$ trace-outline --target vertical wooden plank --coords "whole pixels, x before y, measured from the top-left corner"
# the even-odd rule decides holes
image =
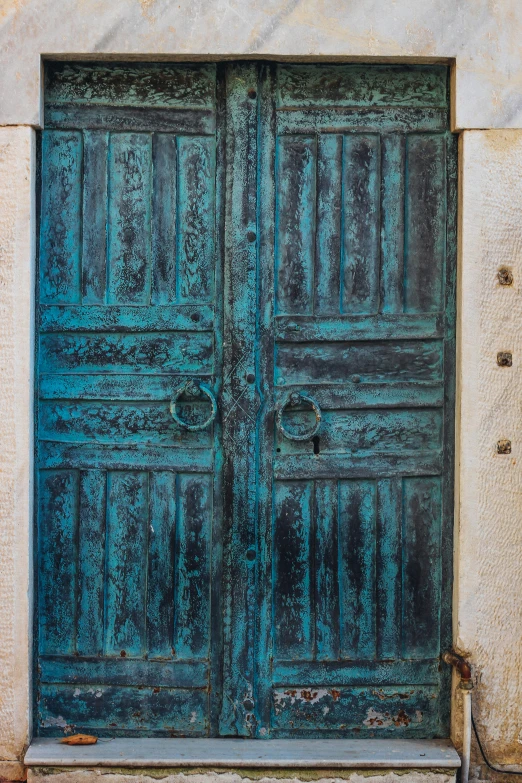
[[[341,311],[345,313],[377,313],[379,305],[380,232],[380,144],[378,135],[351,134],[344,137],[343,186],[343,216],[344,234],[343,261],[341,273]]]
[[[359,660],[374,659],[376,650],[375,617],[375,549],[376,517],[376,489],[375,482],[367,480],[342,480],[339,489],[339,547],[340,561],[339,566],[341,589],[341,658]]]
[[[107,176],[108,154],[108,133],[104,131],[84,131],[83,200],[82,247],[82,301],[87,304],[100,304],[105,302],[106,291],[107,219]]]
[[[209,712],[209,736],[218,736],[223,688],[223,587],[224,533],[223,480],[223,440],[222,417],[218,415],[213,425],[214,471],[213,476],[213,504],[211,550],[210,555],[210,611]],[[216,219],[215,223],[216,237],[215,241],[216,249],[214,293],[214,386],[217,398],[221,398],[223,386],[223,345],[224,311],[223,290],[225,223],[226,167],[226,63],[217,66],[216,81]]]
[[[400,605],[401,593],[400,588],[401,574],[402,478],[381,479],[377,484],[377,550],[376,555],[377,653],[378,659],[399,659],[401,654],[401,622]]]
[[[271,669],[273,653],[272,618],[272,559],[273,485],[274,403],[273,396],[274,356],[273,321],[275,305],[274,287],[275,195],[275,129],[276,119],[275,100],[276,64],[267,62],[262,65],[259,86],[259,229],[260,233],[259,252],[258,311],[258,354],[257,377],[263,407],[259,414],[258,443],[258,454],[257,557],[250,570],[256,570],[257,577],[255,637],[256,641],[255,662],[257,737],[269,737],[272,705],[272,673]]]
[[[109,655],[141,656],[145,648],[145,612],[149,513],[148,502],[148,474],[140,471],[111,471],[108,475],[106,574],[106,622],[105,653]]]
[[[314,259],[316,204],[316,138],[304,136],[294,137],[288,136],[277,139],[276,166],[276,221],[277,231],[275,264],[277,284],[276,297],[276,306],[278,314],[311,314],[313,310]]]
[[[77,652],[81,655],[101,655],[103,651],[104,619],[104,584],[106,508],[106,472],[102,470],[80,471],[79,495],[80,509],[79,515],[78,604]]]
[[[179,191],[178,195],[179,227],[177,237],[178,245],[177,294],[178,302],[207,302],[211,300],[214,288],[215,244],[214,232],[215,214],[215,138],[179,137],[178,144]]]
[[[174,547],[176,504],[176,475],[169,471],[158,471],[150,474],[150,517],[148,563],[147,604],[147,646],[149,658],[160,657],[170,657],[173,653],[174,599]]]
[[[286,660],[311,660],[313,656],[313,628],[311,579],[312,571],[312,556],[311,537],[313,502],[313,481],[286,481],[275,483],[273,574],[274,637],[275,658]]]
[[[441,477],[409,478],[404,479],[404,493],[403,506],[404,510],[402,538],[403,546],[402,647],[403,656],[407,658],[433,658],[439,656],[441,572],[440,552],[441,520]]]
[[[153,176],[152,195],[152,289],[151,304],[165,304],[174,303],[176,299],[176,237],[178,228],[177,207],[177,162],[176,137],[169,134],[154,134],[152,141]]]
[[[109,174],[109,215],[108,268],[108,290],[107,301],[111,304],[147,304],[150,298],[151,214],[151,175],[152,165],[151,135],[142,133],[114,133],[110,137]]]
[[[338,481],[315,481],[315,505],[314,509],[316,538],[315,553],[315,594],[316,650],[315,659],[320,660],[337,660],[339,656],[339,580],[338,567],[339,563],[338,552]]]
[[[79,303],[81,296],[80,273],[82,186],[81,178],[82,166],[82,139],[80,131],[47,131],[42,133],[42,189],[40,247],[40,299],[42,303],[65,304]]]
[[[210,564],[209,555],[212,521],[212,481],[210,475],[180,475],[178,479],[177,502],[177,522],[175,576],[176,582],[174,628],[174,649],[177,658],[207,658],[209,650],[210,606]]]
[[[322,316],[339,314],[340,288],[342,183],[342,161],[343,139],[341,135],[326,134],[318,137],[317,145],[317,220],[315,266],[315,303],[314,310],[316,315]]]
[[[257,241],[258,222],[257,203],[258,130],[257,107],[258,67],[254,64],[235,64],[227,68],[226,153],[226,202],[224,258],[223,392],[221,396],[223,439],[224,566],[223,587],[223,688],[227,696],[222,701],[219,731],[225,735],[252,736],[255,729],[252,708],[254,693],[254,625],[257,608],[255,592],[256,574],[247,553],[256,547],[257,508],[256,419],[260,401],[257,385],[248,381],[247,375],[256,373]]]
[[[41,654],[71,654],[75,653],[76,621],[77,557],[78,507],[78,472],[73,470],[41,470],[39,476],[39,644]]]
[[[444,283],[444,302],[446,329],[444,352],[445,403],[443,426],[443,457],[444,473],[442,477],[441,566],[441,593],[440,602],[441,610],[440,651],[450,648],[453,639],[452,616],[453,594],[453,544],[454,522],[454,491],[453,480],[455,465],[455,390],[456,368],[456,287],[457,265],[457,215],[458,193],[458,149],[459,135],[448,132],[446,136],[446,162],[447,198],[446,221],[446,249]],[[441,686],[440,735],[447,735],[450,722],[452,673],[446,667],[441,673]]]
[[[399,313],[403,311],[404,252],[404,177],[405,155],[405,137],[401,135],[384,135],[381,139],[381,264],[380,311],[384,313]]]
[[[441,310],[443,306],[442,294],[446,237],[445,219],[446,205],[445,135],[413,134],[407,137],[406,222],[406,237],[404,279],[405,312],[436,312]]]

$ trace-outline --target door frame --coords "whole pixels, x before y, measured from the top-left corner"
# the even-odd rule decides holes
[[[442,561],[443,567],[443,577],[441,582],[442,592],[442,598],[441,605],[448,620],[443,625],[444,630],[442,647],[451,645],[453,575],[453,563],[452,559],[454,532],[454,516],[452,512],[443,522],[443,540],[445,544],[443,548],[444,556]],[[457,413],[455,402],[455,364],[456,358],[454,349],[451,357],[445,357],[445,377],[452,378],[453,409],[450,405],[446,415],[445,422],[447,435],[444,447],[445,458],[449,464],[448,473],[451,472],[454,476],[455,450],[454,424]],[[268,145],[273,142],[266,142],[266,129],[270,127],[273,120],[266,108],[270,101],[265,101],[266,106],[263,110],[263,87],[259,79],[257,90],[261,86],[260,108],[253,113],[248,105],[245,107],[246,115],[251,118],[256,125],[255,134],[250,127],[246,132],[251,134],[251,142],[257,145],[258,141],[263,138]],[[221,652],[212,668],[213,672],[212,677],[213,687],[219,687],[223,679],[227,678],[226,671],[224,677],[221,670],[222,650],[222,635],[221,613],[214,611],[214,606],[219,605],[220,598],[216,587],[212,587],[212,604],[213,608],[211,623],[216,635]],[[251,214],[245,215],[240,213],[234,201],[225,197],[225,186],[221,183],[223,193],[218,203],[216,217],[216,224],[219,224],[218,216],[227,214],[227,222],[253,225]],[[254,636],[259,640],[267,640],[267,628],[263,626],[261,619],[262,611],[259,600],[260,594],[257,594],[257,608],[256,616],[249,619],[250,628],[245,637],[250,638]],[[237,65],[243,70],[249,66],[255,71],[265,64],[268,71],[272,63],[285,62],[282,58],[248,58],[237,58]],[[224,178],[224,173],[228,168],[224,160],[231,154],[227,146],[227,139],[223,129],[224,115],[217,136],[217,143],[218,155],[223,155],[223,165],[220,170],[218,164],[215,169],[221,173],[221,178]],[[270,243],[266,235],[274,230],[266,227],[266,221],[262,221],[261,227],[256,219],[255,224],[255,230],[260,241],[260,255],[269,253]],[[38,603],[35,598],[33,609],[33,631],[34,635],[33,656],[33,675],[35,684],[37,680],[36,666],[37,662],[37,643]],[[36,201],[35,239],[37,261],[34,278],[34,290],[37,290],[38,282],[39,244],[38,239],[40,223],[40,202],[37,196]],[[40,194],[41,182],[41,133],[38,133],[37,139],[36,194]],[[253,660],[252,665],[252,675],[259,682],[263,681],[264,674],[261,670],[259,659],[255,654],[257,647],[253,644],[251,648]],[[454,208],[447,212],[452,215],[451,233],[456,236],[457,204],[456,188],[453,188]],[[36,545],[33,552],[34,596],[38,596],[37,557],[38,548]],[[244,571],[249,575],[245,582],[251,586],[247,589],[252,589],[255,582],[261,584],[267,576],[270,564],[267,564],[267,570],[259,576],[258,580],[253,580],[250,576],[252,569]],[[236,61],[232,58],[227,57],[226,62],[218,63],[218,74],[220,69],[231,73]],[[251,245],[245,242],[245,249],[256,265],[261,263],[254,251],[252,255],[251,247],[255,250],[257,244]],[[264,356],[265,366],[270,366],[271,359],[266,344],[261,343],[261,355]],[[449,716],[449,707],[451,671],[448,669],[445,673],[448,709],[447,711]],[[214,705],[211,711],[211,725],[219,725],[219,710]],[[224,250],[222,258],[225,269],[227,264],[225,257],[227,250],[227,242],[226,231],[222,230],[223,237],[218,240],[223,243]],[[230,574],[225,579],[223,584],[229,584],[228,593],[228,598],[232,607],[233,602],[231,599],[233,594],[232,581]],[[319,64],[347,62],[351,61],[334,59],[323,58],[313,61]],[[246,527],[249,535],[255,537],[257,525],[251,521]],[[37,428],[37,396],[35,387],[34,400],[34,417],[35,433]],[[221,99],[221,112],[226,102],[224,92],[220,99],[218,86],[218,115],[220,111],[219,103]],[[258,309],[267,304],[266,300],[261,292],[257,305]],[[227,125],[232,122],[227,104],[225,111]],[[445,505],[452,506],[453,484],[451,490],[451,498],[445,498]],[[39,542],[36,528],[36,513],[34,519],[34,541]],[[246,168],[243,161],[238,156],[238,166],[244,172]],[[258,110],[261,117],[261,131],[257,132]],[[396,64],[411,64],[406,60],[401,59],[392,61]],[[292,58],[292,62],[310,62],[308,58],[298,59]],[[265,604],[269,603],[270,599],[265,590],[263,594]],[[253,545],[250,538],[244,541],[246,548]],[[139,61],[143,63],[153,62],[144,56]],[[265,159],[269,156],[264,156],[264,165],[269,169],[271,164]],[[105,61],[88,57],[89,61],[100,63]],[[258,188],[254,188],[256,194],[252,196],[253,201],[257,200]],[[455,298],[456,292],[454,286],[453,293],[453,307],[455,307]],[[183,58],[180,62],[192,62],[191,58]],[[270,432],[264,431],[263,437],[270,438]],[[35,339],[34,356],[37,359],[37,347]],[[226,336],[227,327],[225,314],[224,332]],[[236,131],[239,136],[243,132],[239,126]],[[224,540],[227,541],[227,531],[224,530]],[[265,93],[269,79],[264,82]],[[215,59],[209,59],[202,62],[215,62]],[[449,530],[451,534],[446,542],[446,535]],[[230,571],[232,563],[228,563],[227,567]],[[245,714],[249,712],[249,708],[245,706]],[[121,63],[127,62],[126,58],[122,58]],[[225,476],[224,482],[225,486],[224,491],[227,491]],[[218,548],[214,542],[213,547],[214,551]],[[456,256],[456,245],[452,255]],[[224,85],[226,80],[222,77],[221,81]],[[446,374],[452,368],[451,376]],[[35,374],[35,384],[39,378]],[[178,62],[173,59],[168,62]],[[252,100],[252,106],[257,105]],[[263,206],[260,211],[266,211]],[[34,469],[36,477],[36,463]],[[221,273],[227,275],[222,269]],[[249,187],[253,187],[251,182]],[[224,282],[226,288],[226,278]],[[368,65],[372,65],[371,61]],[[220,81],[218,77],[218,85]]]

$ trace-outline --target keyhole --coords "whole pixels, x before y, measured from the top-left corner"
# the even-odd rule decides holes
[[[317,434],[312,438],[313,446],[313,451],[314,455],[319,455],[320,453],[320,438]]]

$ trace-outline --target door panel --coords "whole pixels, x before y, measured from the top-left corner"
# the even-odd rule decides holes
[[[99,66],[57,64],[47,69],[46,127],[42,135],[42,182],[40,258],[38,457],[39,479],[39,675],[38,732],[45,735],[62,734],[68,727],[103,734],[205,735],[211,731],[210,687],[214,677],[211,651],[220,642],[212,636],[212,581],[219,583],[220,560],[213,557],[222,506],[213,497],[219,486],[219,423],[192,432],[173,419],[171,399],[180,382],[193,378],[217,389],[221,362],[218,236],[216,189],[216,69],[212,66]],[[190,426],[209,417],[208,400],[182,395],[175,412]]]
[[[448,69],[438,66],[242,63],[218,65],[54,63],[46,67],[45,127],[41,145],[38,341],[38,607],[37,734],[52,736],[83,730],[103,735],[290,737],[440,737],[449,735],[449,670],[440,669],[440,652],[450,644],[455,306],[456,144],[448,129]],[[216,398],[217,417],[203,427],[211,411],[208,394]]]
[[[256,606],[255,588],[257,476],[256,431],[260,399],[256,382],[257,362],[257,232],[258,228],[257,127],[257,89],[258,69],[255,64],[234,64],[227,68],[225,79],[226,93],[226,193],[223,297],[224,301],[223,380],[222,409],[224,462],[223,469],[223,544],[224,548],[223,591],[223,695],[219,724],[220,735],[251,736],[255,731],[254,695],[255,626]]]
[[[259,710],[272,736],[446,736],[448,731],[448,674],[439,670],[440,651],[450,642],[447,581],[451,567],[451,540],[453,411],[455,142],[448,132],[446,71],[420,68],[410,72],[339,65],[277,65],[266,69],[273,110],[265,119],[266,133],[275,126],[275,146],[267,149],[261,190],[272,195],[262,207],[264,220],[275,222],[274,258],[264,249],[260,288],[270,285],[269,263],[274,265],[274,313],[265,318],[265,349],[273,351],[272,371],[268,364],[264,383],[280,418],[266,410],[262,481],[270,487],[261,524],[263,590],[271,589],[271,603],[262,604],[268,618],[260,622],[271,643],[268,654],[260,646]],[[316,419],[307,396],[321,407],[320,428],[312,438]]]

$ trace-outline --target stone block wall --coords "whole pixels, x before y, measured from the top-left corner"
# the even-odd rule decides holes
[[[23,773],[19,761],[29,738],[32,597],[31,593],[32,467],[33,322],[34,254],[34,131],[29,127],[2,127],[0,131],[0,777],[16,780]]]

